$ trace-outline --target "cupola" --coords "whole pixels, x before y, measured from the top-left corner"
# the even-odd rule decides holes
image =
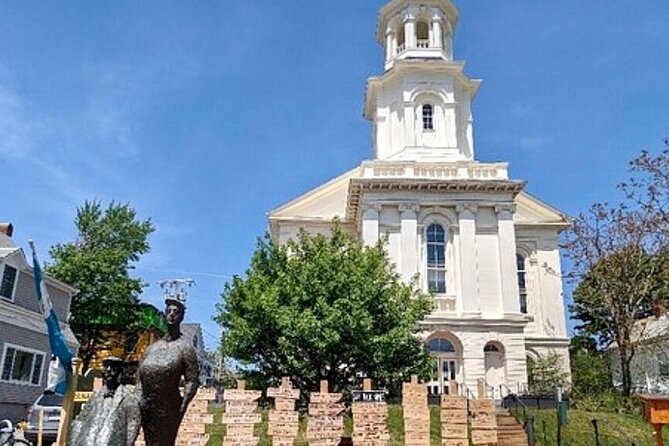
[[[393,0],[381,9],[379,16],[377,35],[378,41],[385,49],[385,70],[391,69],[397,60],[422,58],[429,59],[453,60],[453,36],[459,13],[451,0],[428,0],[424,1],[408,0]]]

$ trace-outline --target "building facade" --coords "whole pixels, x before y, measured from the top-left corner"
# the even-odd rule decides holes
[[[42,314],[36,293],[33,271],[22,250],[15,246],[11,238],[11,225],[0,225],[0,252],[0,418],[19,420],[25,417],[27,410],[43,392],[47,385],[47,375],[51,354],[46,323]],[[69,286],[45,275],[44,280],[65,337],[72,350],[76,352],[79,345],[68,324],[71,297],[77,291]]]
[[[295,236],[301,228],[326,235],[334,218],[370,245],[385,237],[389,256],[406,282],[416,277],[423,290],[434,295],[434,311],[422,324],[425,345],[437,358],[434,380],[429,384],[433,393],[444,393],[452,379],[474,390],[479,379],[486,379],[488,393],[499,397],[511,391],[522,391],[527,384],[526,357],[555,352],[561,355],[568,371],[568,341],[562,289],[558,235],[570,224],[567,216],[524,191],[526,182],[509,178],[508,163],[482,163],[475,158],[472,104],[482,82],[464,74],[464,63],[453,58],[453,39],[459,13],[451,0],[392,0],[379,13],[377,37],[385,52],[385,72],[367,82],[364,115],[372,123],[374,158],[269,213],[271,234],[282,242]]]

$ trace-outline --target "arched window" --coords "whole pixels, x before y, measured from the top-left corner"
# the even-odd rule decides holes
[[[430,104],[424,104],[422,107],[422,111],[423,129],[426,130],[434,130],[434,107]]]
[[[527,292],[526,277],[527,273],[526,268],[526,261],[525,257],[521,254],[516,254],[517,266],[517,272],[519,292],[520,312],[527,315]]]
[[[484,348],[484,352],[498,352],[500,351],[499,347],[496,344],[492,343],[487,343]]]
[[[446,245],[445,240],[445,229],[439,224],[431,224],[427,229],[427,270],[428,290],[437,294],[446,294],[446,275],[445,252]]]
[[[424,21],[419,21],[416,26],[416,30],[417,46],[419,48],[429,48],[429,24]]]
[[[406,47],[406,43],[405,32],[404,24],[402,24],[398,27],[397,32],[397,53],[399,54],[405,51]]]
[[[426,344],[426,350],[431,353],[456,353],[456,349],[452,343],[446,339],[441,338],[437,338],[430,341]]]

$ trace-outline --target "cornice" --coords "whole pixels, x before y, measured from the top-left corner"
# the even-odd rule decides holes
[[[522,191],[526,183],[525,181],[503,180],[445,180],[388,179],[351,178],[349,186],[346,215],[346,221],[357,221],[360,216],[360,202],[365,191],[419,191],[442,192],[480,192],[511,193],[515,196]]]

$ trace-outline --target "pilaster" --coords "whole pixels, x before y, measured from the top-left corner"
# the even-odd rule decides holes
[[[398,207],[400,212],[401,232],[401,273],[404,280],[408,283],[418,271],[418,228],[417,215],[419,208],[418,204],[414,203],[401,203]]]
[[[362,239],[365,246],[374,246],[379,240],[379,215],[383,205],[376,203],[363,205],[362,222]]]
[[[478,294],[478,281],[476,251],[476,215],[478,208],[475,203],[461,203],[456,208],[458,214],[459,228],[462,290],[461,297],[461,306],[463,313],[480,313],[481,309],[480,302],[480,298]]]
[[[395,32],[390,26],[386,31],[386,62],[389,62],[395,55]]]
[[[417,48],[416,31],[416,23],[417,25],[416,11],[410,10],[407,15],[405,19],[405,37],[406,45],[407,49]]]
[[[439,48],[443,48],[443,33],[442,24],[443,14],[438,10],[434,10],[432,17],[432,30],[431,37],[432,35],[431,47]]]
[[[499,257],[501,284],[502,306],[504,313],[516,313],[520,312],[519,291],[517,280],[516,251],[516,245],[515,230],[513,218],[516,209],[516,205],[511,203],[497,205],[495,208],[497,214],[498,224],[499,250]]]

